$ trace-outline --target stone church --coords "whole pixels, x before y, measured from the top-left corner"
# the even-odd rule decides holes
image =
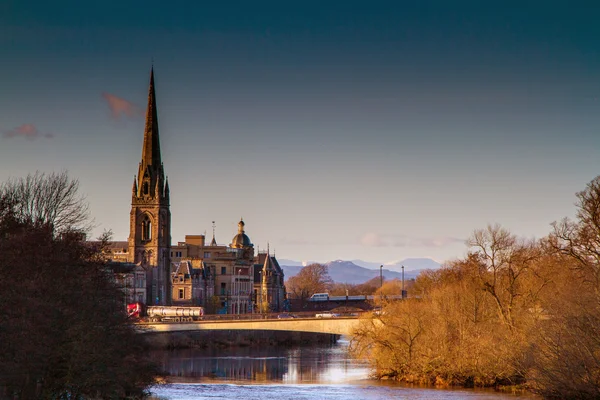
[[[237,314],[280,311],[286,308],[284,274],[274,254],[270,254],[268,247],[266,252],[255,252],[254,246],[245,231],[245,221],[239,220],[237,232],[229,245],[218,245],[215,237],[214,224],[212,241],[207,245],[205,235],[186,235],[183,243],[171,244],[170,190],[161,158],[154,73],[151,69],[141,160],[132,187],[129,237],[127,242],[113,242],[110,247],[110,257],[113,261],[130,264],[132,271],[145,271],[146,296],[145,301],[147,305],[203,305],[209,313]],[[139,301],[143,296],[128,300]]]

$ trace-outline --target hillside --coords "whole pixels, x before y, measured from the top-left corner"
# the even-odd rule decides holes
[[[329,268],[329,273],[334,282],[339,283],[361,284],[373,278],[380,276],[380,267],[375,263],[368,264],[374,264],[377,268],[369,268],[358,265],[354,262],[363,262],[360,260],[347,261],[341,260],[336,260],[325,263]],[[440,267],[440,264],[431,259],[421,258],[415,258],[411,259],[406,259],[392,265],[383,265],[382,274],[386,280],[398,279],[402,279],[401,266],[405,265],[405,280],[412,279],[416,277],[423,269],[436,269]],[[286,280],[295,275],[303,268],[300,262],[292,262],[296,265],[285,265],[292,260],[285,260],[286,264],[282,265],[285,275]]]

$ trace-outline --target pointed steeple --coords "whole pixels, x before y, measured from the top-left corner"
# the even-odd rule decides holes
[[[266,255],[265,260],[263,266],[263,277],[265,277],[265,275],[269,275],[270,276],[275,269],[273,263],[273,262],[270,256],[269,250],[269,246],[268,246]],[[267,272],[271,272],[269,273],[267,274]]]
[[[211,246],[217,246],[217,244],[215,236],[215,230],[216,224],[215,226],[215,221],[212,221],[213,235],[211,243]]]
[[[137,182],[136,176],[134,174],[132,190],[132,194],[134,197],[138,195]]]
[[[145,170],[147,166],[151,166],[156,169],[161,168],[161,160],[159,134],[157,112],[156,96],[155,94],[153,66],[151,70],[148,98],[148,102],[146,114],[143,149],[142,150],[142,170]]]

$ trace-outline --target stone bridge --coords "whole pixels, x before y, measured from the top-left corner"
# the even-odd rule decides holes
[[[288,331],[322,333],[342,335],[350,335],[354,329],[359,326],[360,322],[359,317],[354,316],[350,317],[318,318],[302,318],[238,320],[226,320],[224,321],[212,320],[193,322],[174,322],[142,323],[138,324],[138,329],[144,333],[176,332],[195,331],[222,330],[256,330],[264,331],[268,330],[277,331]]]

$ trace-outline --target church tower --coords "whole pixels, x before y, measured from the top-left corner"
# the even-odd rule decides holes
[[[147,276],[147,305],[170,305],[170,269],[171,217],[169,203],[169,187],[161,160],[159,134],[153,68],[151,72],[141,161],[139,165],[138,173],[133,182],[130,218],[130,233],[128,241],[128,262],[139,263],[145,268]]]

